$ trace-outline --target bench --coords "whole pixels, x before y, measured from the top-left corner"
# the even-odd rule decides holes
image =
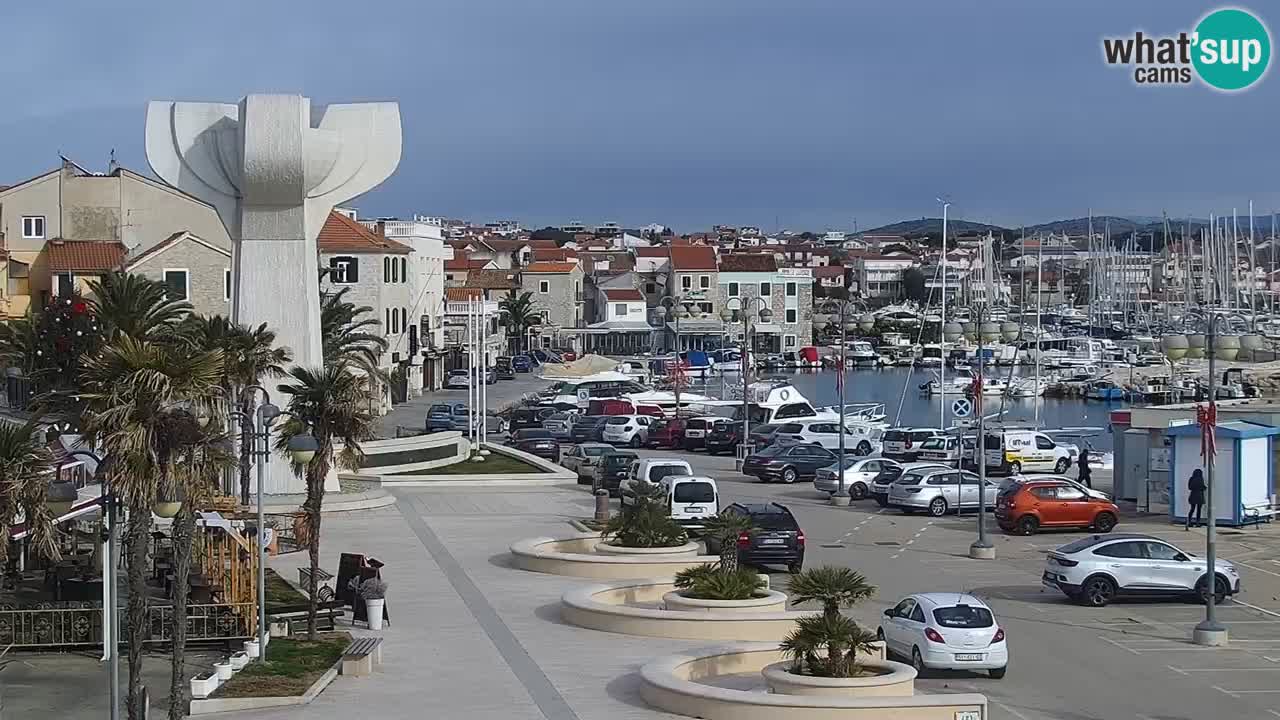
[[[364,637],[353,640],[343,653],[341,657],[341,674],[360,677],[371,675],[374,666],[381,666],[381,649],[382,637]]]
[[[310,567],[298,567],[299,587],[305,594],[310,587]],[[323,584],[332,579],[334,576],[321,568],[317,570],[317,587],[323,587]]]
[[[344,606],[336,601],[320,602],[317,607],[316,628],[320,631],[333,631],[336,626],[336,620],[345,616]],[[308,609],[301,609],[270,613],[267,621],[275,623],[287,623],[290,636],[306,630]]]
[[[1241,505],[1242,524],[1253,523],[1257,529],[1261,522],[1265,521],[1269,523],[1280,510],[1274,504],[1268,501]]]

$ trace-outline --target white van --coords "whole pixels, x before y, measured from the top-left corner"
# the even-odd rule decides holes
[[[700,528],[705,520],[719,513],[719,503],[718,488],[714,479],[704,476],[669,475],[661,479],[660,484],[666,491],[669,516],[683,527]]]
[[[659,484],[663,478],[669,476],[692,476],[693,472],[689,463],[683,460],[662,458],[644,458],[632,461],[629,473],[625,483],[620,489],[625,490],[639,482],[650,484]],[[622,504],[626,505],[630,504],[627,494],[622,492]]]
[[[1079,451],[1077,446],[1057,442],[1043,432],[1031,430],[1009,430],[988,432],[984,445],[984,458],[987,468],[1012,475],[1028,472],[1050,472],[1062,475],[1072,466]]]

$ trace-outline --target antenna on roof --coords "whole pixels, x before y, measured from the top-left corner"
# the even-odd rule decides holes
[[[109,161],[107,170],[107,174],[110,175],[116,171],[118,167],[115,154],[115,150],[113,147],[109,153]]]

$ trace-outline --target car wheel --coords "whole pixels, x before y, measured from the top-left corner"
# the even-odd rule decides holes
[[[994,668],[989,670],[989,674],[992,679],[1001,679],[1005,677],[1007,671],[1007,667],[1002,667],[1000,668]]]
[[[866,440],[859,442],[855,450],[857,455],[864,456],[869,455],[872,451],[872,446]]]
[[[884,643],[885,641],[885,635],[882,627],[878,628],[876,633],[877,637],[877,641]],[[886,647],[886,655],[888,655],[888,650]]]
[[[1114,514],[1107,512],[1101,512],[1095,519],[1093,526],[1096,532],[1103,534],[1109,533],[1117,525],[1117,519]]]
[[[638,435],[633,435],[629,444],[633,448],[640,448],[642,444],[641,437],[637,434]]]
[[[884,508],[888,506],[887,498],[876,496],[875,499],[879,507]]]
[[[1015,524],[1018,534],[1028,536],[1035,534],[1038,530],[1039,522],[1035,516],[1031,515],[1023,515]]]
[[[591,479],[583,475],[579,474],[577,477],[577,482],[579,485],[591,483]]]
[[[868,494],[868,489],[865,483],[859,482],[855,482],[848,489],[848,491],[852,500],[862,500],[866,498]]]
[[[1106,605],[1115,597],[1117,590],[1115,582],[1108,577],[1099,575],[1090,577],[1082,584],[1081,597],[1083,604],[1093,607],[1102,607]]]
[[[931,501],[928,507],[929,514],[934,517],[939,517],[945,515],[947,511],[947,503],[945,499],[939,496]]]
[[[1020,474],[1022,469],[1020,462],[1014,461],[1009,464],[1008,468],[1009,474],[1013,475]]]
[[[785,467],[781,475],[782,482],[786,484],[792,484],[797,481],[798,476],[796,470],[791,467]]]
[[[1055,465],[1055,473],[1062,474],[1068,470],[1070,466],[1070,461],[1066,458],[1060,458]]]
[[[797,574],[801,572],[803,568],[803,562],[796,562],[788,565],[788,572],[792,574]]]
[[[1224,602],[1228,594],[1228,586],[1226,580],[1221,577],[1216,577],[1214,600],[1215,605],[1219,605]],[[1196,595],[1201,603],[1207,603],[1207,585],[1206,578],[1202,578],[1197,582],[1196,589]]]
[[[912,666],[916,671],[918,677],[923,677],[927,669],[923,661],[923,659],[918,647],[913,647],[912,652]]]

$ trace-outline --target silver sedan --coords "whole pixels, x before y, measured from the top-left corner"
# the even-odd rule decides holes
[[[901,467],[896,461],[883,458],[858,458],[846,456],[841,462],[816,470],[814,484],[815,489],[823,493],[834,494],[839,488],[840,466],[843,466],[844,484],[851,499],[860,500],[868,497],[873,479],[883,470]]]
[[[961,509],[977,509],[980,502],[978,491],[980,479],[975,473],[947,469],[907,471],[893,483],[889,490],[888,504],[898,507],[907,513],[922,511],[936,517]],[[999,484],[988,479],[982,496],[986,507],[994,509],[999,490]]]

